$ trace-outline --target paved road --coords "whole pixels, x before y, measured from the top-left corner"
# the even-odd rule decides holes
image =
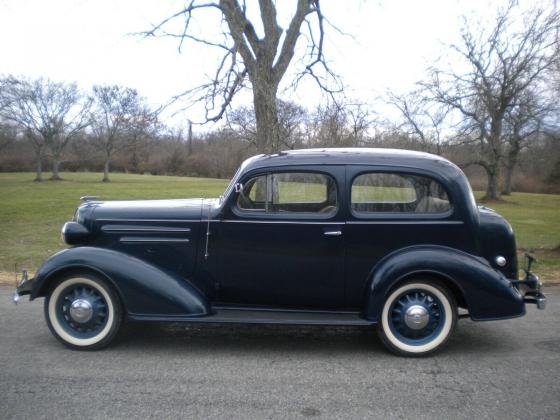
[[[375,334],[369,328],[347,328],[255,326],[200,326],[149,324],[128,325],[114,346],[100,352],[79,352],[66,349],[49,334],[42,315],[42,300],[13,306],[9,301],[10,290],[0,287],[0,418],[74,417],[111,418],[149,417],[168,418],[271,418],[335,417],[340,418],[386,417],[445,418],[560,418],[560,287],[548,287],[549,305],[545,312],[530,306],[527,317],[508,321],[481,323],[462,320],[454,338],[445,351],[432,358],[418,359],[397,358],[385,352]]]

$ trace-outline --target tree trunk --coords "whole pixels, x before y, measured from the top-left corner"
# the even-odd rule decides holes
[[[510,195],[512,187],[512,179],[515,168],[517,164],[518,158],[521,148],[521,138],[518,136],[513,138],[510,142],[510,149],[508,155],[508,159],[506,163],[506,170],[504,184],[503,195]]]
[[[485,198],[489,200],[496,200],[500,199],[500,191],[499,186],[500,170],[502,162],[502,146],[501,142],[502,120],[498,117],[494,117],[492,121],[492,125],[490,137],[488,140],[489,149],[487,151],[489,161],[486,169],[488,176],[488,181],[486,194]]]
[[[188,121],[189,125],[188,130],[188,144],[187,142],[188,148],[188,156],[191,156],[193,152],[193,143],[192,145],[193,140],[192,135],[193,137],[192,130],[192,122],[190,121]]]
[[[56,181],[61,180],[61,177],[59,175],[60,157],[58,156],[53,156],[52,171],[52,175],[50,179],[51,180]]]
[[[130,163],[132,168],[133,173],[139,173],[139,158],[138,153],[139,155],[138,148],[138,138],[135,138],[132,142],[132,147]]]
[[[104,165],[104,173],[102,181],[105,182],[110,182],[109,174],[110,164],[110,158],[111,157],[107,156]]]
[[[437,140],[436,145],[436,154],[440,156],[443,156],[442,150],[442,146],[439,140],[438,142]]]
[[[42,154],[43,153],[39,152],[36,157],[37,160],[36,165],[36,176],[34,180],[36,182],[41,182],[43,181],[42,172]]]
[[[253,86],[254,102],[256,125],[256,147],[258,153],[270,153],[278,150],[280,143],[279,138],[277,105],[276,98],[277,88],[270,85],[264,84],[264,86]]]
[[[512,178],[514,170],[515,164],[511,165],[511,164],[506,166],[506,170],[504,182],[504,186],[502,194],[505,195],[511,195],[512,185]]]
[[[485,167],[487,175],[487,185],[486,194],[484,199],[489,200],[496,200],[500,199],[499,178],[499,168],[496,164],[492,164]]]

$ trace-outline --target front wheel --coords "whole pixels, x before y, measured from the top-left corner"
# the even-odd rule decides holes
[[[91,350],[99,349],[108,345],[116,335],[122,321],[122,310],[119,298],[107,282],[99,277],[85,273],[65,277],[59,280],[46,297],[44,307],[46,320],[49,328],[55,337],[64,344],[72,349]]]
[[[379,336],[388,349],[399,355],[410,356],[423,356],[439,350],[447,341],[452,334],[457,322],[457,306],[452,294],[448,290],[437,283],[427,280],[418,280],[402,285],[390,293],[383,306],[379,328]]]

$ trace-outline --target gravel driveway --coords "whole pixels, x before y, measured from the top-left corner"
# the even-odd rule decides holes
[[[25,301],[16,307],[9,300],[11,289],[0,287],[0,418],[70,417],[103,418],[157,417],[162,418],[307,418],[388,418],[560,418],[560,286],[546,288],[548,307],[544,312],[529,305],[527,317],[507,321],[479,323],[461,319],[457,332],[448,347],[437,356],[423,359],[398,358],[387,353],[372,330],[365,328],[254,326],[192,326],[181,324],[127,324],[114,346],[100,352],[80,352],[66,349],[51,336],[43,319],[42,299],[31,303]]]

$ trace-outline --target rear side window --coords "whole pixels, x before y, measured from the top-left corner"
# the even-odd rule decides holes
[[[445,213],[452,208],[446,192],[442,185],[434,179],[427,177],[402,173],[371,172],[357,176],[352,183],[351,198],[351,207],[354,212],[367,214],[376,213]]]
[[[328,214],[334,212],[337,207],[337,195],[335,181],[329,176],[319,173],[297,172],[285,172],[281,173],[273,173],[259,176],[251,179],[244,184],[243,191],[238,195],[237,205],[241,210],[260,211],[271,213],[311,213]]]

